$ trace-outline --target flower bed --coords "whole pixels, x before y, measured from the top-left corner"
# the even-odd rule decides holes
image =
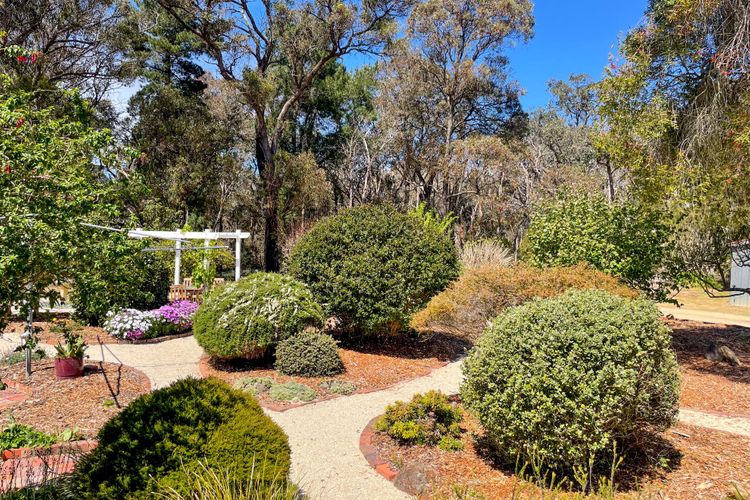
[[[124,309],[117,312],[112,311],[108,313],[104,328],[109,335],[122,340],[137,341],[160,338],[180,336],[190,331],[192,327],[193,317],[198,307],[197,303],[189,301],[176,301],[151,311],[141,311],[134,309]]]

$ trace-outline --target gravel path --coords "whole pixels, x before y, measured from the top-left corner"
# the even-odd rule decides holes
[[[436,370],[427,376],[403,383],[382,391],[339,398],[292,409],[282,413],[269,411],[268,413],[288,434],[292,451],[292,480],[314,499],[387,499],[410,498],[376,473],[369,465],[359,449],[359,437],[365,426],[373,417],[382,414],[387,405],[397,400],[410,399],[413,394],[434,389],[449,393],[457,393],[461,376],[459,361]]]
[[[447,393],[457,393],[461,378],[460,362],[454,362],[423,377],[402,383],[381,391],[344,397],[291,409],[285,412],[266,411],[288,434],[292,451],[292,478],[312,499],[389,499],[410,498],[376,473],[369,465],[359,450],[359,437],[367,423],[374,417],[383,413],[386,406],[394,401],[410,399],[412,395],[434,389]],[[112,344],[91,346],[88,351],[91,360],[119,361],[142,371],[149,377],[154,388],[163,387],[178,379],[188,376],[199,376],[197,364],[203,352],[191,336],[156,344],[140,345]],[[692,410],[682,409],[679,419],[688,424],[705,427],[750,437],[750,419],[720,416]],[[0,338],[0,353],[13,349],[20,341],[11,334]],[[43,346],[53,356],[53,346]]]

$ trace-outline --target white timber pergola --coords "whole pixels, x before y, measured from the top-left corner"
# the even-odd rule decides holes
[[[130,238],[141,239],[149,238],[162,240],[175,241],[175,249],[169,248],[150,249],[153,250],[173,250],[175,254],[174,284],[178,286],[181,282],[181,253],[185,250],[207,250],[213,248],[228,248],[224,246],[210,246],[211,240],[235,240],[235,280],[239,280],[241,272],[241,244],[242,240],[250,237],[250,233],[237,230],[234,232],[215,232],[208,229],[201,232],[184,232],[179,229],[172,231],[152,231],[138,229],[132,230],[127,233]],[[187,242],[190,240],[203,240],[203,246],[183,247],[183,243]],[[207,256],[204,260],[204,265],[208,266]]]

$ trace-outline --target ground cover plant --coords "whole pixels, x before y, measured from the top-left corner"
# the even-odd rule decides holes
[[[211,356],[224,359],[239,358],[261,358],[279,342],[299,333],[307,327],[322,327],[323,311],[306,285],[288,276],[271,273],[255,273],[240,280],[217,288],[205,297],[194,318],[194,335],[201,347]]]
[[[105,331],[110,335],[116,338],[126,340],[141,340],[162,337],[186,332],[192,328],[193,318],[198,307],[197,303],[190,301],[182,300],[170,303],[149,311],[140,311],[136,309],[126,309],[108,312],[103,326]]]
[[[0,452],[10,449],[25,447],[35,448],[40,447],[48,447],[58,441],[60,437],[45,433],[27,425],[11,422],[0,433]]]
[[[184,379],[170,386],[143,396],[132,403],[120,414],[108,422],[98,434],[98,447],[79,462],[72,479],[72,491],[84,497],[94,496],[111,498],[144,495],[162,488],[168,488],[189,495],[190,480],[185,469],[196,467],[202,462],[219,471],[231,470],[234,480],[240,482],[286,482],[290,463],[287,438],[281,429],[264,414],[253,398],[215,379]]]
[[[600,289],[625,297],[636,297],[638,293],[614,278],[584,265],[556,268],[536,268],[521,264],[510,267],[489,265],[464,270],[459,278],[444,291],[436,296],[412,318],[411,326],[419,331],[445,331],[472,341],[477,340],[489,322],[507,308],[522,304],[537,297],[542,298],[554,297],[570,289]]]
[[[294,246],[288,260],[288,272],[309,285],[315,296],[326,308],[327,312],[337,317],[345,329],[364,335],[388,333],[397,331],[408,322],[408,317],[458,275],[458,264],[456,251],[452,241],[439,224],[430,224],[417,215],[402,213],[389,206],[362,206],[342,211],[315,224]]]
[[[602,291],[568,291],[558,298],[538,300],[507,310],[494,321],[471,352],[464,366],[465,379],[461,389],[462,400],[485,429],[499,457],[507,463],[518,461],[539,464],[563,477],[578,475],[601,471],[611,464],[615,447],[627,448],[651,431],[664,430],[674,423],[678,411],[679,375],[668,329],[661,321],[659,310],[648,300],[617,297]]]

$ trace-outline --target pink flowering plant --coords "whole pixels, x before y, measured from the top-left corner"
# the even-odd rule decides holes
[[[163,306],[153,311],[152,311],[155,316],[171,324],[176,326],[179,330],[184,331],[189,330],[192,326],[193,317],[198,307],[197,303],[185,300],[179,300]]]

